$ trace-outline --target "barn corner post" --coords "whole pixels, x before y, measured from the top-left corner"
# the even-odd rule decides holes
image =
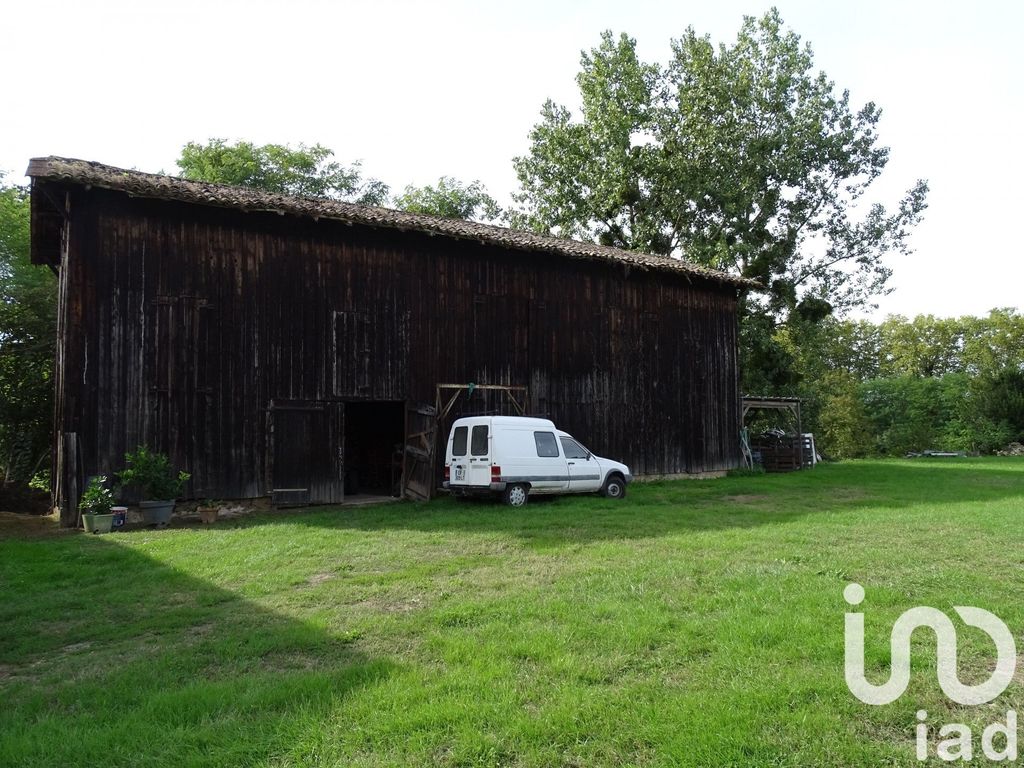
[[[74,528],[81,523],[78,508],[84,476],[77,432],[68,405],[71,370],[68,359],[69,355],[74,356],[69,336],[76,318],[68,316],[72,311],[72,235],[71,220],[72,192],[52,182],[34,178],[39,165],[33,160],[25,173],[31,177],[30,198],[30,260],[32,264],[46,267],[53,272],[57,281],[56,302],[55,352],[52,370],[53,395],[50,457],[50,486],[51,506],[58,514],[61,527]]]

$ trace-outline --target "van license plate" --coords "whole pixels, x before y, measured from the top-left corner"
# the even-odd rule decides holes
[[[455,469],[455,474],[454,479],[457,481],[463,481],[465,478],[465,468],[458,465]]]

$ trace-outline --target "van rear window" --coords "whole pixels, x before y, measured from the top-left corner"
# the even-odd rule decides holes
[[[559,452],[557,442],[554,434],[549,432],[534,432],[535,439],[538,457],[559,457]]]
[[[472,455],[477,456],[486,456],[488,453],[488,425],[477,425],[473,427],[471,447]]]
[[[468,436],[468,427],[464,426],[460,426],[455,429],[453,435],[452,455],[461,457],[466,455]]]

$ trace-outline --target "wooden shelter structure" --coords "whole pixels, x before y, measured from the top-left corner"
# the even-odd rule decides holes
[[[802,431],[801,399],[793,397],[758,397],[744,396],[742,400],[742,421],[745,429],[748,425],[748,417],[751,412],[762,411],[778,412],[790,417],[793,431],[784,435],[760,435],[750,436],[750,451],[759,456],[763,468],[769,472],[782,472],[795,471],[814,464],[813,443],[808,441]]]
[[[435,449],[458,414],[513,407],[501,391],[478,387],[442,418],[438,383],[471,382],[523,392],[522,410],[549,416],[599,453],[627,461],[637,476],[713,473],[739,465],[740,402],[737,361],[737,301],[755,283],[686,262],[498,227],[321,199],[298,198],[127,170],[79,160],[49,157],[31,160],[32,260],[59,273],[53,492],[64,525],[76,525],[78,497],[87,476],[120,470],[124,453],[142,443],[169,454],[176,466],[192,474],[186,497],[254,498],[287,491],[289,502],[338,502],[352,486],[384,488],[399,454],[403,488],[411,498],[429,498],[439,479]]]

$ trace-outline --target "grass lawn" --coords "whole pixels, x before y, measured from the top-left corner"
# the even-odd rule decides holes
[[[1018,681],[991,705],[963,708],[946,701],[934,678],[934,641],[917,634],[911,687],[898,702],[878,708],[860,703],[847,691],[843,674],[843,587],[852,580],[865,586],[869,676],[878,683],[887,676],[891,622],[912,605],[977,605],[999,614],[1024,646],[1024,459],[851,462],[795,474],[634,485],[623,503],[589,497],[539,501],[521,509],[453,501],[267,515],[213,526],[95,536],[72,533],[38,536],[8,530],[0,541],[0,766],[380,765],[523,766],[667,765],[794,766],[914,765],[914,712],[924,707],[933,727],[955,721],[973,725],[979,763],[981,727],[1024,703]],[[995,654],[985,635],[960,626],[960,669],[965,683],[986,678]]]

